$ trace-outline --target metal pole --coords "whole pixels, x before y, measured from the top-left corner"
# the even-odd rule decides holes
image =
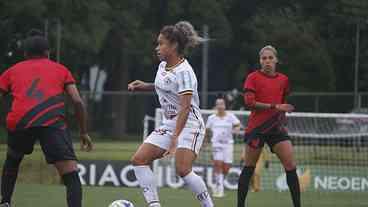
[[[56,42],[57,40],[56,56],[56,60],[59,64],[60,60],[61,46],[61,42],[62,34],[61,36],[62,31],[60,19],[58,19],[57,22],[57,38]]]
[[[358,86],[359,80],[359,66],[360,48],[360,23],[358,20],[356,27],[356,44],[355,59],[354,76],[354,107],[357,108],[359,104],[358,95],[358,90],[359,84]]]
[[[47,19],[45,19],[44,24],[44,36],[46,40],[48,40],[48,36],[49,24],[49,20]],[[48,58],[50,58],[50,52],[48,52]]]
[[[208,59],[209,41],[209,36],[208,32],[209,30],[208,25],[204,25],[203,28],[203,37],[206,41],[203,43],[202,52],[202,88],[201,92],[202,96],[202,107],[203,109],[207,109],[208,105]]]
[[[44,24],[44,36],[47,40],[48,39],[48,35],[49,21],[48,19],[45,19]]]

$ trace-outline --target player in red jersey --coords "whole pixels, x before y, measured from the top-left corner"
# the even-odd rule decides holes
[[[290,91],[289,82],[287,76],[276,71],[276,65],[278,61],[277,56],[277,52],[275,48],[271,46],[265,46],[259,53],[260,57],[261,69],[248,75],[244,85],[245,94],[244,95],[245,104],[251,109],[251,112],[245,132],[245,138],[246,142],[245,151],[245,165],[239,178],[238,189],[238,207],[244,207],[249,184],[251,178],[265,142],[270,147],[271,151],[277,155],[286,171],[287,179],[287,183],[289,187],[294,205],[294,207],[301,207],[300,196],[300,191],[298,177],[296,171],[296,164],[293,155],[293,148],[285,127],[286,123],[286,119],[285,112],[292,112],[295,108],[290,104],[286,104],[286,98]]]
[[[7,155],[3,167],[1,185],[1,202],[0,207],[10,207],[12,195],[14,190],[20,164],[25,154],[31,154],[36,140],[40,140],[39,141],[47,162],[55,166],[66,187],[66,193],[67,202],[69,207],[81,207],[82,195],[82,190],[77,167],[76,156],[74,152],[71,138],[65,122],[64,101],[63,95],[65,91],[71,98],[74,105],[76,114],[80,127],[81,148],[89,152],[92,148],[92,143],[87,131],[87,114],[73,77],[67,68],[48,59],[48,41],[37,32],[32,32],[24,42],[25,56],[27,60],[21,62],[13,66],[4,72],[0,77],[0,97],[9,94],[13,97],[12,107],[7,117],[8,143]]]

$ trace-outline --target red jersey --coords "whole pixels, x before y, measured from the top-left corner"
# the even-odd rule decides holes
[[[255,101],[258,102],[273,104],[280,104],[285,103],[286,97],[290,91],[288,78],[285,74],[278,73],[274,76],[270,76],[260,71],[256,71],[248,75],[244,84],[244,89],[245,93],[249,92],[254,94]],[[247,124],[246,130],[246,134],[253,133],[265,133],[272,129],[276,126],[280,126],[280,123],[285,121],[285,113],[278,111],[274,109],[267,109],[265,110],[252,110]]]
[[[11,110],[8,114],[7,119],[7,127],[10,131],[27,128],[43,126],[44,127],[50,127],[65,128],[65,123],[64,98],[63,94],[66,85],[75,83],[76,82],[67,68],[46,58],[39,58],[37,59],[32,59],[20,62],[7,70],[0,76],[0,90],[13,96],[13,100]]]

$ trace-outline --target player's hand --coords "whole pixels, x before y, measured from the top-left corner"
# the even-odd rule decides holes
[[[171,140],[171,143],[169,149],[165,152],[163,156],[165,157],[167,156],[171,156],[175,154],[177,146],[178,141],[178,137],[177,136],[173,136]]]
[[[128,84],[128,90],[130,91],[134,91],[138,89],[139,91],[139,89],[143,89],[147,84],[143,81],[139,80],[135,80]]]
[[[277,104],[275,107],[275,109],[279,111],[286,112],[290,113],[291,112],[295,110],[293,109],[295,109],[293,105],[289,104]]]
[[[81,150],[84,151],[88,152],[92,150],[93,148],[93,144],[91,139],[88,134],[81,134],[80,136],[81,146]]]

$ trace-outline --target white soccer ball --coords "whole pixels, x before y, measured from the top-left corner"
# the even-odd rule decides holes
[[[133,203],[127,200],[117,200],[113,202],[108,206],[111,207],[134,207]]]

